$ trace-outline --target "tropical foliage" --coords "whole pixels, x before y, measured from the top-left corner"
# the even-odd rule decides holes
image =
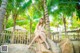
[[[33,33],[37,23],[38,23],[39,19],[40,18],[44,16],[44,5],[42,4],[44,4],[43,0],[8,0],[8,3],[5,5],[7,5],[6,10],[4,22],[6,24],[2,24],[4,25],[4,29],[14,26],[15,29],[15,25],[17,25],[21,26],[25,28],[30,32]],[[50,21],[50,26],[51,30],[55,31],[54,30],[53,28],[62,28],[62,27],[66,28],[66,30],[70,29],[79,28],[80,26],[80,1],[76,0],[46,0],[47,10],[48,8],[48,13]],[[3,3],[1,1],[3,0],[0,0],[0,5]],[[64,19],[63,17],[64,15]]]

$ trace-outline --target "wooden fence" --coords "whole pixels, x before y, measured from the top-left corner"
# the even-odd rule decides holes
[[[67,31],[66,30],[66,34],[65,36],[65,32],[56,32],[52,33],[52,38],[51,36],[52,40],[54,40],[61,41],[59,40],[66,38],[67,36],[70,40],[75,41],[80,41],[80,29],[75,30]]]
[[[32,35],[29,35],[27,32],[23,31],[17,31],[13,32],[7,31],[3,31],[0,35],[0,45],[5,44],[29,44],[32,40],[34,37],[33,33]],[[76,30],[67,31],[67,35],[65,35],[65,32],[61,32],[60,34],[60,32],[56,32],[52,33],[51,38],[53,41],[59,41],[67,36],[69,39],[74,40],[80,40],[80,29]]]
[[[7,31],[3,31],[0,35],[0,45],[3,44],[29,44],[31,40],[31,37],[27,32],[23,31],[17,31],[13,32]]]

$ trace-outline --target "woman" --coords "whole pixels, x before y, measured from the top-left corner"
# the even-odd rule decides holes
[[[45,43],[47,47],[48,50],[49,48],[49,46],[46,40],[46,37],[44,27],[44,20],[45,19],[41,18],[36,28],[34,34],[35,32],[35,36],[31,43],[30,42],[29,49],[30,47],[31,46],[33,42],[37,40],[38,41],[37,39],[41,39],[44,43],[45,41]]]

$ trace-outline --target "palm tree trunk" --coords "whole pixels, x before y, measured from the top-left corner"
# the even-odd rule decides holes
[[[64,25],[65,35],[67,35],[66,28],[66,20],[63,14],[63,21]]]
[[[30,38],[29,42],[31,42],[32,30],[32,19],[30,17],[30,33],[29,40]]]
[[[13,26],[13,33],[15,30],[16,23],[17,15],[18,14],[13,14],[14,25]]]
[[[4,24],[3,29],[6,29],[6,27],[9,15],[7,11],[4,19],[4,23],[3,26]]]
[[[30,34],[32,34],[32,20],[30,18]]]
[[[9,14],[7,12],[6,19],[5,28],[6,28],[8,20]]]
[[[47,33],[47,35],[50,39],[50,24],[48,12],[47,5],[46,4],[46,0],[44,0],[44,16],[46,27]]]
[[[0,32],[2,32],[3,28],[3,23],[5,15],[7,4],[8,0],[2,0],[2,3],[0,9]]]

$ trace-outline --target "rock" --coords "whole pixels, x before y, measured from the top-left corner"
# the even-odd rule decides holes
[[[80,41],[72,41],[73,45],[74,49],[73,47],[75,53],[80,53]]]
[[[51,51],[46,48],[44,44],[38,44],[37,47],[39,53],[41,52],[44,53],[53,53]],[[40,50],[40,51],[39,52],[39,50]]]
[[[67,37],[66,39],[64,39],[61,43],[60,41],[60,46],[62,50],[62,53],[73,53],[73,46],[71,42]]]
[[[4,52],[5,53],[36,53],[35,50],[31,49],[28,49],[28,46],[24,44],[9,44],[8,47],[8,52]],[[2,53],[3,53],[3,52],[2,52]]]
[[[51,40],[48,38],[47,37],[47,42],[48,42],[53,53],[61,53],[61,50],[59,46]]]

